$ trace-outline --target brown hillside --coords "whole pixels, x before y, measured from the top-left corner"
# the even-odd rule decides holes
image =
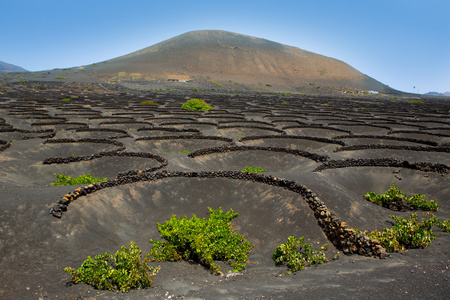
[[[313,83],[336,86],[342,86],[370,90],[381,90],[386,87],[379,82],[363,74],[342,61],[320,55],[293,47],[284,45],[263,39],[222,31],[213,30],[189,32],[133,53],[92,66],[87,67],[98,73],[115,74],[121,72],[146,74],[163,77],[171,77],[171,74],[186,75],[194,79],[201,77],[216,80],[231,80],[242,83],[251,84],[263,83],[290,86],[302,85]]]

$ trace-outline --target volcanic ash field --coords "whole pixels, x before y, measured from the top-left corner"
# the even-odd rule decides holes
[[[392,227],[391,214],[408,217],[412,211],[395,211],[373,204],[362,197],[369,191],[384,193],[394,181],[406,194],[422,193],[429,199],[436,199],[440,206],[435,215],[442,220],[449,217],[450,105],[442,102],[411,103],[370,97],[355,99],[299,96],[261,95],[236,96],[200,95],[215,110],[193,111],[181,109],[187,95],[174,94],[90,93],[74,89],[78,96],[63,102],[61,94],[51,89],[38,93],[23,86],[0,94],[0,270],[0,299],[85,299],[162,299],[167,298],[198,299],[363,298],[385,297],[406,298],[445,298],[449,291],[450,236],[436,227],[435,233],[441,235],[428,247],[387,255],[379,245],[352,235],[352,229],[370,230]],[[250,253],[246,269],[237,276],[216,276],[200,265],[181,262],[151,264],[162,267],[152,287],[123,294],[96,290],[87,284],[67,285],[71,277],[62,271],[65,266],[78,267],[88,257],[107,252],[113,253],[133,240],[146,254],[151,249],[150,238],[159,239],[156,222],[162,223],[172,215],[208,217],[208,207],[227,211],[231,208],[240,215],[231,221],[255,246]],[[273,249],[291,236],[301,236],[317,250],[325,243],[329,244],[327,258],[340,253],[340,258],[321,265],[315,265],[289,276],[278,276],[286,272],[286,267],[276,266],[272,258]],[[50,186],[55,179],[54,173],[75,177],[86,174],[109,180],[90,186]],[[259,174],[239,172],[246,167],[260,167],[268,171]],[[59,204],[62,197],[71,197],[70,206]],[[143,100],[157,102],[157,106],[140,104]]]

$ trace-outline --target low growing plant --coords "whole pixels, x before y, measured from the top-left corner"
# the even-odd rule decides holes
[[[428,201],[426,200],[425,196],[418,193],[414,194],[412,197],[408,198],[407,194],[398,189],[395,182],[393,182],[388,191],[383,194],[376,194],[373,192],[369,192],[364,195],[365,199],[372,202],[384,207],[394,210],[416,209],[429,210],[437,211],[439,207],[439,204],[437,204],[435,199]]]
[[[154,106],[158,105],[158,103],[154,101],[142,101],[141,100],[140,105],[156,105]]]
[[[260,167],[245,167],[245,168],[241,170],[241,172],[254,173],[258,173],[264,172],[268,171]]]
[[[450,233],[450,218],[447,219],[442,222],[439,221],[439,223],[437,225],[441,230],[447,233]]]
[[[80,268],[76,269],[69,267],[64,268],[64,272],[68,272],[72,277],[72,281],[76,284],[83,282],[101,290],[115,290],[123,292],[127,292],[132,288],[141,288],[150,287],[154,282],[152,278],[159,271],[159,267],[155,268],[149,267],[148,262],[141,262],[141,258],[142,254],[140,248],[131,241],[129,249],[124,246],[114,255],[105,252],[104,254],[95,256],[93,260],[90,256],[82,263]]]
[[[212,80],[210,80],[210,84],[211,83],[223,88],[227,88],[225,86],[216,82]]]
[[[235,273],[242,270],[248,261],[247,255],[253,247],[251,243],[242,235],[235,232],[230,221],[239,215],[231,209],[224,215],[221,208],[215,210],[208,208],[210,212],[209,219],[199,219],[194,215],[190,220],[185,216],[181,219],[173,215],[165,224],[157,223],[161,236],[168,241],[157,241],[150,239],[153,244],[151,251],[146,257],[152,261],[170,261],[187,260],[197,262],[208,268],[216,275],[220,274],[220,266],[213,261],[225,261],[234,268]]]
[[[289,275],[297,271],[300,271],[304,269],[304,267],[309,266],[315,264],[319,264],[328,262],[328,260],[325,256],[324,251],[326,251],[328,247],[328,244],[324,244],[319,251],[314,251],[310,243],[304,243],[304,237],[300,236],[298,239],[293,236],[288,236],[286,243],[280,245],[275,248],[272,258],[278,266],[283,264],[288,267],[288,272],[285,273],[285,275]]]
[[[185,109],[197,111],[206,111],[211,110],[214,108],[204,101],[205,100],[193,98],[191,99],[186,101],[181,107],[183,109]]]
[[[71,177],[63,174],[59,174],[53,173],[57,178],[58,179],[54,182],[50,184],[53,186],[64,185],[74,185],[87,184],[100,182],[108,180],[107,179],[106,177],[101,179],[96,177],[91,176],[91,174],[81,175],[77,177]]]
[[[389,252],[396,251],[404,251],[409,248],[428,247],[436,236],[432,229],[435,225],[439,227],[445,232],[448,232],[448,227],[450,219],[448,219],[442,222],[432,213],[427,212],[423,215],[431,216],[429,219],[422,218],[422,222],[418,222],[418,213],[411,214],[409,219],[403,217],[391,215],[389,217],[393,218],[396,222],[391,229],[385,228],[382,230],[375,230],[369,233],[367,230],[364,234],[369,238],[378,240],[382,246]]]

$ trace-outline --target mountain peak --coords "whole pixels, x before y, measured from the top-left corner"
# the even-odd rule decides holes
[[[268,40],[220,30],[198,30],[188,32],[127,55],[110,60],[103,64],[96,65],[93,71],[99,73],[115,74],[121,72],[146,74],[157,77],[169,74],[183,74],[192,78],[206,78],[216,80],[230,80],[240,83],[254,85],[264,83],[285,86],[296,86],[314,83],[320,85],[337,86],[379,91],[387,87],[375,80],[361,73],[344,62],[328,57]]]

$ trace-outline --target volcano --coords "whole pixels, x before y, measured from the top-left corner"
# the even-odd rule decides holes
[[[202,79],[221,81],[230,81],[251,85],[266,84],[292,87],[311,84],[379,91],[385,90],[387,86],[360,72],[342,61],[290,46],[259,38],[224,31],[212,30],[188,32],[157,44],[129,54],[97,64],[86,66],[87,70],[100,74],[137,73],[158,78],[168,79],[173,78]]]
[[[28,71],[21,67],[16,65],[11,64],[1,61],[0,62],[0,73],[5,73],[22,72],[28,72]]]

